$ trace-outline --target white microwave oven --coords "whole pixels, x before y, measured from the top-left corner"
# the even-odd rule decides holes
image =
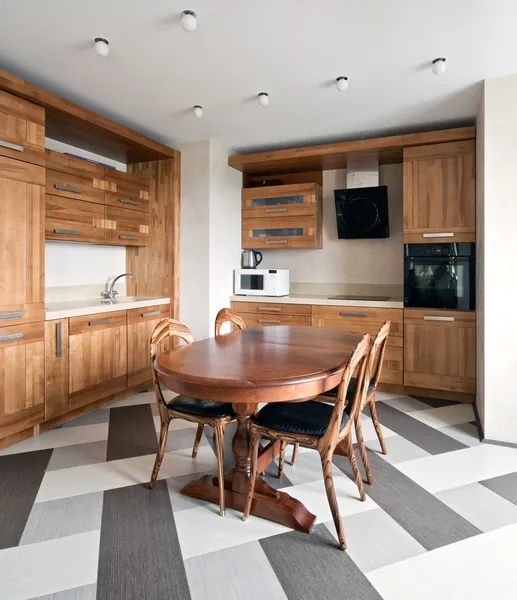
[[[234,289],[236,295],[267,296],[272,296],[276,297],[289,295],[289,270],[261,269],[240,269],[234,271]]]

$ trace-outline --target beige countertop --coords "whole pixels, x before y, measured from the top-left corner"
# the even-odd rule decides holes
[[[125,296],[117,296],[114,301],[109,302],[105,300],[96,298],[84,299],[70,300],[59,302],[45,303],[45,320],[49,320],[73,317],[112,312],[137,308],[143,308],[151,306],[167,304],[170,302],[170,298],[139,297]]]
[[[372,308],[388,308],[403,309],[403,299],[399,297],[390,297],[387,301],[364,300],[332,300],[326,295],[300,294],[290,294],[292,295],[280,297],[231,295],[230,300],[234,302],[255,302],[289,304],[307,304],[312,305],[335,306],[363,307]]]

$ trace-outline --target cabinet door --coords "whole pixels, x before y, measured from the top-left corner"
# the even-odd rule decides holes
[[[317,205],[320,192],[320,185],[312,183],[297,184],[274,186],[269,186],[261,188],[245,188],[242,192],[242,198],[243,218],[294,216],[315,215],[317,211]]]
[[[108,169],[106,169],[105,178],[107,186],[106,199],[106,204],[113,206],[149,213],[149,180],[142,177],[127,173]]]
[[[404,385],[415,387],[473,394],[475,393],[476,362],[476,350],[475,313],[456,311],[431,311],[423,309],[404,309]]]
[[[242,224],[242,249],[281,248],[313,248],[320,247],[317,227],[315,218],[310,216],[288,217],[271,217],[265,218],[243,219]]]
[[[0,437],[6,437],[29,428],[44,420],[44,322],[23,325],[4,327],[0,327]]]
[[[406,243],[423,242],[458,242],[475,241],[475,143],[473,140],[408,148],[404,150],[404,238]]]
[[[128,310],[128,387],[132,387],[136,385],[152,384],[152,375],[150,363],[150,341],[152,333],[157,324],[162,320],[169,317],[170,311],[170,304]],[[160,351],[165,351],[169,349],[169,340],[166,338]]]
[[[70,406],[71,410],[109,396],[126,388],[127,358],[127,334],[126,311],[113,312],[72,318],[69,321],[69,382]]]
[[[47,194],[45,198],[45,239],[55,240],[100,243],[105,243],[105,209],[104,205],[74,199],[55,196]]]
[[[93,179],[77,175],[73,172],[58,171],[47,167],[46,174],[46,190],[48,194],[68,198],[104,205],[105,201],[105,194],[101,181],[97,182]]]
[[[109,244],[127,246],[146,246],[148,243],[149,229],[149,217],[147,213],[106,205],[106,243]]]
[[[44,261],[44,193],[45,171],[42,167],[0,156],[0,325],[4,326],[44,320],[44,294],[43,283]]]
[[[62,320],[47,321],[45,324],[45,420],[60,416],[69,411],[68,385],[69,379],[69,342],[68,319],[60,319]]]

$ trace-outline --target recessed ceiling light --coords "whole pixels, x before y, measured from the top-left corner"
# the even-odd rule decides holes
[[[446,69],[446,58],[442,57],[437,57],[439,58],[435,58],[432,62],[432,69],[434,74],[436,75],[440,75],[444,73]]]
[[[203,107],[199,105],[195,105],[194,107],[193,105],[193,115],[197,118],[201,118],[203,115]]]
[[[268,106],[269,102],[269,97],[268,93],[262,92],[258,94],[258,102],[260,106]]]
[[[109,55],[110,50],[109,46],[109,42],[106,38],[96,37],[94,41],[95,41],[94,48],[96,52],[99,56],[105,57]]]
[[[336,87],[338,91],[343,92],[347,90],[348,88],[348,77],[342,76],[341,76],[336,79]]]
[[[188,32],[194,32],[197,28],[197,17],[196,13],[190,10],[184,10],[182,13],[181,22],[184,29]]]

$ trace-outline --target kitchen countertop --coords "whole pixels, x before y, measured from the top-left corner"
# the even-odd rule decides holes
[[[111,304],[105,304],[106,300],[94,298],[49,303],[45,304],[45,320],[49,320],[112,312],[137,308],[144,308],[150,306],[168,304],[171,298],[136,297],[128,296],[117,296]]]
[[[302,304],[332,306],[369,307],[370,308],[388,308],[403,309],[403,299],[395,297],[385,301],[361,300],[341,300],[331,299],[326,295],[290,294],[292,295],[280,297],[231,295],[230,300],[234,302],[255,302],[287,304]]]

